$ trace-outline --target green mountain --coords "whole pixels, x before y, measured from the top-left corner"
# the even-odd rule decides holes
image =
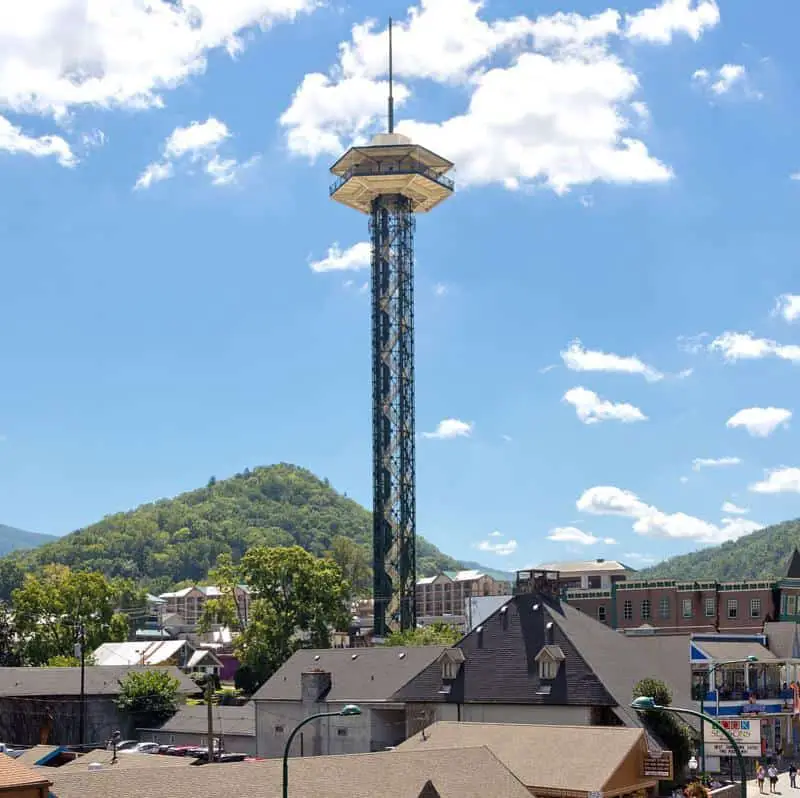
[[[53,536],[39,534],[30,532],[5,525],[0,524],[0,556],[4,555],[16,550],[34,548],[57,539]]]
[[[664,578],[682,580],[714,579],[720,581],[751,580],[765,580],[785,575],[788,561],[795,547],[800,547],[800,518],[770,526],[736,540],[688,554],[674,557],[639,572],[642,578]]]
[[[32,552],[13,555],[27,565],[59,563],[75,568],[101,571],[109,577],[123,576],[132,578],[154,590],[166,590],[179,582],[203,580],[221,552],[228,552],[237,560],[251,545],[298,545],[319,556],[329,550],[332,539],[341,535],[362,546],[368,563],[371,559],[371,514],[359,504],[335,491],[328,482],[304,469],[287,464],[251,469],[224,480],[210,479],[206,487],[110,516],[90,526],[50,542]],[[419,576],[467,567],[419,536],[417,542],[417,561]]]

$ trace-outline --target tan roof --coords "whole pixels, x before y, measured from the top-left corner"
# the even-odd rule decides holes
[[[547,564],[536,566],[535,570],[557,571],[562,573],[579,572],[618,571],[622,570],[629,571],[635,570],[616,560],[603,560],[575,561],[554,562]]]
[[[22,764],[30,766],[34,766],[41,760],[47,756],[59,750],[59,746],[49,745],[36,745],[31,748],[26,750],[21,754],[15,757],[16,761]]]
[[[0,790],[4,790],[15,787],[28,787],[40,785],[49,785],[50,781],[45,775],[37,772],[3,753],[0,756]]]
[[[308,798],[372,798],[389,795],[393,798],[417,798],[429,780],[441,798],[530,798],[528,791],[485,747],[468,749],[431,751],[394,752],[335,756],[293,757],[289,764],[289,794]],[[169,770],[149,770],[139,774],[118,771],[66,773],[62,767],[54,773],[53,793],[61,798],[173,798],[177,795],[201,795],[205,798],[227,798],[234,795],[280,798],[282,790],[282,763],[279,758],[265,761],[206,765],[188,768],[180,772],[179,786]]]
[[[752,655],[759,661],[776,660],[775,655],[766,648],[758,643],[749,641],[737,641],[725,642],[698,640],[692,640],[695,647],[700,649],[715,661],[720,662],[731,660],[743,660]]]
[[[154,754],[117,753],[117,762],[112,765],[113,752],[105,749],[95,749],[78,758],[59,767],[57,772],[62,773],[86,772],[91,764],[97,763],[114,770],[148,769],[157,768],[185,767],[193,763],[194,759],[186,757],[177,757]]]
[[[567,726],[442,722],[436,722],[418,734],[410,738],[398,747],[399,751],[414,751],[461,748],[483,744],[524,784],[529,788],[583,792],[602,791],[622,762],[636,745],[645,745],[644,730],[620,727]]]

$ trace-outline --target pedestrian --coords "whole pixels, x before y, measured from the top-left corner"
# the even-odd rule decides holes
[[[767,772],[769,780],[770,786],[770,793],[775,793],[776,791],[778,780],[778,771],[774,763],[770,764]]]
[[[794,762],[791,762],[788,770],[790,782],[790,787],[795,788],[797,787],[796,782],[797,772],[797,768]]]
[[[764,792],[764,785],[766,773],[763,765],[759,763],[756,770],[756,777],[760,793],[763,794]]]

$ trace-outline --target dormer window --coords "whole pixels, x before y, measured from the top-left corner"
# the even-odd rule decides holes
[[[460,669],[465,659],[463,651],[459,648],[452,648],[444,651],[440,656],[438,660],[442,671],[442,680],[445,682],[451,682],[457,678]]]
[[[554,645],[545,645],[540,651],[535,658],[539,668],[539,676],[540,680],[553,680],[557,678],[561,665],[565,660],[565,656],[560,646]]]

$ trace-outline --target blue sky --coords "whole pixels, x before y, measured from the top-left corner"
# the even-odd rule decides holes
[[[558,559],[613,557],[640,565],[799,515],[796,404],[800,356],[800,290],[797,261],[800,154],[795,31],[800,9],[774,0],[764,3],[667,0],[546,2],[430,0],[409,10],[387,3],[313,3],[306,0],[197,0],[194,6],[122,0],[101,4],[54,0],[0,19],[0,33],[9,44],[0,55],[0,366],[0,522],[44,533],[62,534],[111,513],[258,465],[286,461],[308,467],[366,505],[370,499],[369,311],[364,252],[368,220],[328,199],[329,167],[339,151],[383,126],[385,18],[394,15],[399,129],[456,162],[457,194],[417,224],[417,391],[419,531],[449,553],[507,569]]]

